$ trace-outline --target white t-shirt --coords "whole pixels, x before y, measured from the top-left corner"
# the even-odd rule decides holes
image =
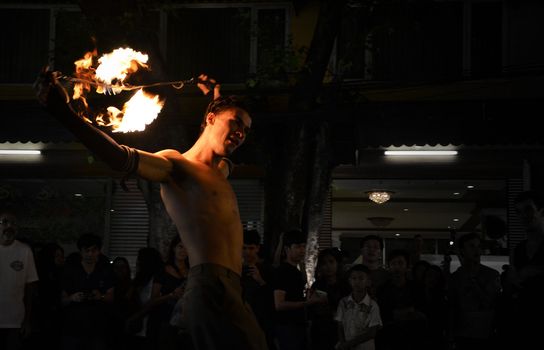
[[[25,285],[38,280],[33,254],[29,246],[16,240],[9,246],[0,245],[0,328],[20,328],[24,318],[25,310],[24,303]]]
[[[373,300],[367,294],[360,303],[356,303],[351,294],[340,300],[336,315],[335,320],[342,323],[346,340],[348,341],[362,333],[367,328],[375,326],[381,326],[382,324],[379,307],[377,303]],[[355,350],[375,350],[375,341],[372,339],[351,348]]]

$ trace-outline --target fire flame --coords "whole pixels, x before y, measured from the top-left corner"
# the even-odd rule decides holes
[[[100,81],[112,86],[114,93],[118,93],[122,91],[122,83],[128,75],[137,71],[140,67],[147,68],[149,67],[145,64],[148,60],[148,55],[141,53],[130,48],[119,48],[105,55],[98,59],[99,66],[96,69],[96,78]],[[104,93],[103,89],[100,85],[97,89],[97,93]],[[111,84],[117,79],[121,84],[121,86]]]
[[[83,80],[86,79],[91,79],[94,75],[94,68],[92,67],[93,61],[93,57],[96,56],[96,52],[87,52],[82,59],[78,60],[74,62],[76,69],[75,75]],[[81,82],[79,82],[74,85],[73,100],[81,99],[86,108],[88,108],[88,105],[85,96],[86,93],[90,92],[91,88],[90,84]]]
[[[94,86],[97,93],[106,94],[108,90],[114,94],[118,94],[124,90],[129,90],[124,84],[125,79],[140,68],[148,69],[148,55],[129,48],[119,48],[109,53],[105,54],[98,59],[98,67],[93,68],[94,59],[97,55],[96,51],[86,53],[83,58],[74,62],[76,69],[75,73],[73,99],[82,101],[87,113],[89,107],[85,97]],[[115,107],[111,106],[107,108],[107,115],[101,114],[96,117],[96,121],[99,125],[111,126],[113,132],[124,132],[143,131],[145,127],[155,120],[164,105],[164,100],[160,100],[158,95],[147,93],[140,89],[124,105],[122,111]],[[84,117],[87,121],[91,121]]]
[[[97,117],[97,121],[100,125],[107,126],[111,126],[113,132],[124,132],[143,131],[147,125],[154,121],[164,105],[164,101],[160,100],[158,95],[149,94],[140,89],[135,93],[131,99],[124,104],[122,112],[115,107],[107,107],[108,112],[109,122],[106,122],[103,115]]]

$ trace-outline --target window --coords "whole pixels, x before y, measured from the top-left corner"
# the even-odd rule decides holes
[[[177,79],[186,79],[197,76],[204,72],[210,76],[219,78],[222,82],[236,82],[243,81],[248,71],[249,64],[250,22],[250,12],[248,8],[221,8],[217,9],[191,8],[185,8],[172,11],[168,14],[167,45],[167,64],[171,76]]]
[[[283,58],[287,35],[288,21],[288,5],[268,4],[244,4],[237,7],[229,4],[174,5],[149,12],[146,19],[151,31],[155,31],[170,78],[176,80],[187,79],[205,73],[225,83],[242,83],[261,66],[265,67],[273,62],[275,66],[282,66],[274,61]],[[0,7],[0,83],[15,84],[32,83],[40,69],[49,61],[54,63],[54,69],[69,74],[74,71],[74,61],[82,58],[84,53],[94,49],[93,36],[94,29],[77,6],[69,5],[14,5]],[[100,50],[111,49],[100,46]]]
[[[54,56],[54,69],[69,74],[74,71],[74,62],[83,57],[85,53],[94,49],[94,44],[92,41],[92,31],[90,25],[80,11],[60,11],[56,13],[55,23]]]
[[[344,78],[350,79],[383,80],[453,79],[462,76],[462,4],[455,2],[445,2],[429,4],[420,4],[413,2],[402,7],[398,6],[377,5],[372,12],[365,7],[351,8],[342,23],[333,59],[335,72]]]
[[[291,73],[291,68],[286,49],[286,35],[285,31],[286,21],[286,17],[285,10],[281,9],[262,9],[258,11],[258,29],[257,34],[258,38],[257,51],[257,66],[256,73],[260,76],[269,79],[287,80],[287,74]]]
[[[196,76],[203,72],[226,83],[235,83],[244,82],[252,72],[265,70],[270,73],[272,67],[282,67],[285,53],[287,20],[287,11],[285,7],[266,7],[262,8],[250,7],[226,7],[222,8],[210,7],[186,7],[167,12],[167,28],[166,57],[170,74],[175,79],[185,79]]]
[[[34,82],[38,73],[47,61],[48,57],[49,21],[49,10],[45,9],[0,9],[0,83],[30,83]]]

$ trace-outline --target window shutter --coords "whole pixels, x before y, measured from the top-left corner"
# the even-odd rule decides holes
[[[143,195],[138,187],[135,178],[125,181],[129,191],[125,191],[118,186],[115,190],[112,196],[112,211],[110,217],[109,254],[112,259],[118,256],[126,257],[134,268],[138,251],[140,248],[148,246],[148,239],[150,226],[148,209]]]
[[[507,183],[508,198],[507,209],[507,227],[508,247],[511,253],[518,243],[523,240],[526,236],[525,229],[523,225],[520,220],[515,208],[515,199],[517,195],[523,191],[523,179],[509,179]]]
[[[332,247],[332,189],[329,188],[329,190],[324,204],[321,224],[319,228],[318,235],[318,241],[319,249],[330,248]]]
[[[243,180],[230,180],[231,184],[237,197],[240,215],[244,229],[256,229],[262,236],[263,232],[264,189],[261,180],[245,179]]]

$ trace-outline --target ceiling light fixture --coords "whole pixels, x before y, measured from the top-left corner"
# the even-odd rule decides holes
[[[374,191],[370,191],[366,192],[370,200],[378,204],[382,204],[390,200],[391,196],[393,193],[392,191],[380,190],[372,190]]]
[[[384,155],[389,156],[453,156],[458,154],[458,151],[449,150],[447,151],[420,150],[420,151],[416,150],[398,151],[392,151],[388,150],[390,151],[384,151]]]

